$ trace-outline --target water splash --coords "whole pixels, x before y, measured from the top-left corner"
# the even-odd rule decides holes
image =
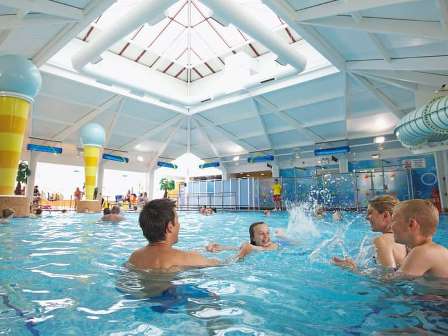
[[[333,236],[325,240],[315,248],[313,252],[309,256],[309,261],[314,262],[322,258],[320,258],[324,252],[327,253],[334,250],[334,248],[340,249],[343,257],[346,258],[348,255],[347,250],[344,243],[344,239],[347,231],[353,222],[355,220],[351,220],[345,225],[341,225],[338,229]],[[328,259],[327,257],[323,257],[323,259]]]
[[[299,203],[301,204],[287,204],[287,210],[289,214],[288,225],[286,232],[287,236],[291,238],[298,239],[302,237],[320,237],[320,232],[316,227],[313,221],[312,217],[308,208],[305,204]]]

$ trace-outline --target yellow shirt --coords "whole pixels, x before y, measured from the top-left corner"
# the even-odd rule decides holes
[[[282,187],[280,183],[274,183],[272,187],[273,195],[281,195],[282,189]]]

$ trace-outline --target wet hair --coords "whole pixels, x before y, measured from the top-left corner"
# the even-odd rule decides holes
[[[116,205],[114,205],[111,210],[111,214],[119,214],[120,212],[120,207]]]
[[[437,209],[432,202],[428,200],[418,199],[404,201],[397,206],[394,210],[395,215],[399,210],[401,215],[407,223],[408,221],[413,218],[419,223],[420,228],[420,232],[424,237],[429,237],[435,234],[439,220],[439,213]]]
[[[14,214],[16,212],[11,208],[6,208],[2,210],[2,216],[3,218],[7,218]]]
[[[250,225],[249,230],[250,240],[250,244],[255,245],[256,245],[256,243],[254,239],[254,231],[256,226],[260,225],[265,224],[264,222],[260,221],[261,222],[256,222]]]
[[[390,213],[388,214],[392,215],[394,209],[400,202],[396,197],[389,195],[383,195],[375,198],[369,201],[368,204],[382,215],[385,212]]]
[[[166,229],[169,222],[174,224],[175,216],[175,210],[176,202],[164,197],[163,199],[156,199],[149,202],[143,207],[139,217],[139,223],[144,235],[148,242],[153,243],[163,241],[166,239]]]
[[[103,215],[107,215],[111,214],[111,212],[110,208],[104,208],[103,211]]]
[[[42,209],[41,208],[37,208],[36,210],[35,208],[35,214],[37,215],[41,215],[42,213]]]

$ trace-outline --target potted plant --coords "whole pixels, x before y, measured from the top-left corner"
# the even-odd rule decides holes
[[[18,171],[16,179],[17,183],[15,191],[16,196],[17,195],[22,195],[22,183],[27,183],[27,178],[31,175],[31,171],[28,166],[29,165],[25,162],[23,161],[19,163],[18,167]]]
[[[168,191],[176,189],[175,188],[175,184],[174,180],[169,180],[166,178],[162,178],[160,181],[160,190],[164,190],[164,198],[167,198],[168,194]]]

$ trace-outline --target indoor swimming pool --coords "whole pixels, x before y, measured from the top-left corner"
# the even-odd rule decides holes
[[[118,224],[97,222],[98,214],[51,213],[37,219],[14,219],[9,225],[0,225],[0,334],[5,335],[309,335],[347,335],[448,334],[448,299],[446,283],[426,280],[386,282],[371,261],[371,239],[374,235],[363,214],[345,213],[343,222],[332,222],[330,213],[321,219],[302,224],[289,223],[295,242],[280,241],[280,250],[250,254],[245,260],[220,267],[191,270],[176,274],[145,274],[129,271],[124,265],[131,252],[147,243],[137,223],[138,214],[127,214],[127,220]],[[204,217],[196,213],[179,213],[181,225],[178,248],[199,250],[210,257],[228,258],[235,252],[229,251],[218,254],[206,253],[204,248],[209,241],[236,246],[248,240],[248,227],[252,222],[263,221],[269,224],[274,242],[276,229],[287,228],[289,218],[301,219],[300,214],[274,213],[267,217],[261,212],[228,212]],[[364,265],[364,274],[355,274],[332,265],[329,260],[334,256],[348,255]],[[448,218],[443,216],[434,241],[448,245]]]

